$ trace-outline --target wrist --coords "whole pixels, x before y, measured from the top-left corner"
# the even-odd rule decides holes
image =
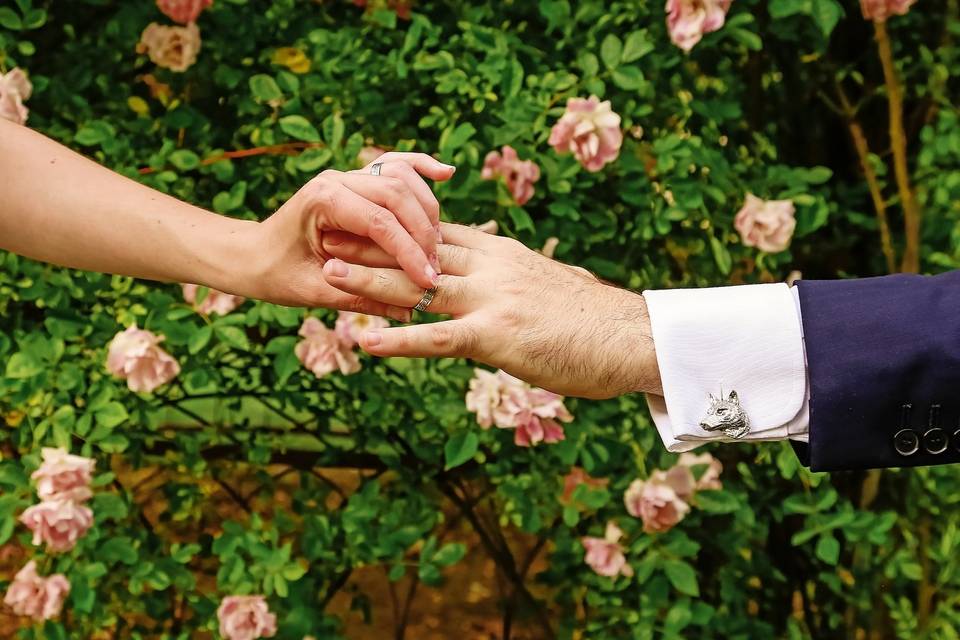
[[[190,281],[224,292],[251,298],[263,297],[258,290],[262,279],[258,251],[258,240],[260,233],[260,222],[236,219],[212,214],[208,220],[208,227],[202,234],[196,234],[201,244],[193,248],[192,254],[196,257],[193,263],[194,276]]]
[[[652,333],[651,324],[646,302],[642,295],[628,290],[620,290],[622,296],[621,307],[623,313],[621,317],[626,326],[622,329],[629,342],[624,346],[624,386],[631,392],[638,392],[662,395],[662,386]]]

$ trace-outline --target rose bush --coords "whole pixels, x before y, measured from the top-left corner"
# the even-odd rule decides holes
[[[683,638],[950,637],[958,623],[956,471],[948,467],[813,475],[800,467],[788,444],[711,446],[712,458],[666,454],[639,396],[594,403],[560,398],[462,361],[377,360],[357,352],[356,327],[377,320],[218,298],[218,292],[59,269],[0,254],[0,528],[0,631],[24,638],[413,637],[410,612],[438,592],[460,600],[450,624],[463,622],[465,596],[444,587],[462,564],[487,557],[497,568],[479,597],[500,612],[496,637]],[[24,122],[134,179],[226,215],[259,220],[325,167],[360,167],[374,149],[427,151],[460,167],[453,180],[436,188],[446,219],[493,228],[630,288],[780,281],[796,269],[810,278],[958,268],[960,249],[957,4],[815,0],[641,2],[633,0],[507,2],[231,0],[203,1],[16,0],[0,5],[0,117]],[[750,193],[766,201],[738,217]]]

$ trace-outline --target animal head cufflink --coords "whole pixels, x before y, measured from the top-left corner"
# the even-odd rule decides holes
[[[750,420],[741,405],[736,391],[731,391],[724,399],[721,389],[721,398],[714,397],[712,393],[708,395],[710,404],[705,416],[698,425],[707,432],[722,431],[727,438],[739,439],[745,436],[750,430]]]

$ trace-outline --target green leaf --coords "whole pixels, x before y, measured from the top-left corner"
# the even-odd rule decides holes
[[[9,378],[19,379],[32,377],[42,373],[44,369],[40,363],[31,356],[25,353],[20,352],[15,354],[8,360],[5,375]]]
[[[621,66],[613,71],[613,78],[614,84],[620,88],[630,91],[634,91],[643,87],[646,81],[640,69],[635,66]]]
[[[134,548],[134,542],[130,537],[121,536],[109,538],[100,546],[97,552],[97,558],[108,563],[112,563],[121,562],[128,565],[132,565],[136,563],[139,557],[138,551]]]
[[[673,586],[679,591],[684,594],[695,597],[699,597],[699,590],[697,582],[696,574],[692,566],[686,562],[677,560],[668,560],[664,562],[664,569],[668,579]]]
[[[175,167],[183,171],[191,170],[199,166],[200,160],[196,153],[192,151],[183,149],[172,152],[168,158],[169,162]]]
[[[204,349],[211,339],[214,331],[210,325],[204,325],[190,336],[188,343],[188,349],[189,353],[195,355]]]
[[[601,45],[600,56],[606,67],[612,70],[616,68],[620,63],[623,50],[623,44],[619,37],[613,34],[608,34],[604,39]]]
[[[471,459],[477,453],[479,445],[479,437],[472,431],[467,431],[456,434],[448,440],[444,448],[445,464],[445,470],[449,470],[465,463]]]
[[[835,0],[812,0],[811,15],[814,21],[821,30],[824,36],[828,38],[838,23],[844,12],[842,5]]]
[[[639,59],[651,52],[655,49],[655,45],[648,37],[646,31],[640,30],[631,33],[627,38],[622,51],[621,58],[622,62],[629,63]]]
[[[281,130],[288,135],[296,139],[309,142],[320,142],[320,135],[316,128],[305,118],[299,115],[290,115],[284,117],[279,120]]]
[[[827,534],[819,537],[815,550],[816,556],[829,565],[836,565],[839,559],[840,545],[837,539],[833,535]]]
[[[514,230],[518,233],[526,229],[532,232],[535,232],[534,224],[532,219],[525,209],[517,206],[511,206],[508,210],[508,214],[513,222],[514,224]]]
[[[717,266],[724,275],[728,275],[732,268],[732,260],[729,252],[725,246],[715,237],[711,235],[709,238],[711,247]]]
[[[323,125],[324,138],[330,148],[335,149],[339,148],[345,133],[345,125],[342,117],[338,114],[333,114],[324,120]]]
[[[11,9],[7,7],[0,7],[0,26],[15,31],[22,29],[23,25],[20,17]]]
[[[264,74],[257,74],[249,77],[249,86],[252,94],[255,99],[262,102],[268,102],[278,100],[283,97],[282,91],[272,76]]]
[[[111,429],[125,422],[130,418],[124,406],[120,403],[115,401],[111,401],[104,407],[96,411],[95,416],[97,424],[109,429]]]
[[[243,350],[249,350],[250,346],[248,338],[245,332],[238,327],[221,325],[216,327],[216,333],[220,340],[229,346]]]
[[[725,491],[703,490],[696,493],[696,503],[698,507],[709,513],[730,513],[736,511],[740,506],[735,496]]]
[[[451,543],[445,545],[433,556],[432,561],[443,567],[452,565],[458,562],[465,556],[467,548],[463,543]]]

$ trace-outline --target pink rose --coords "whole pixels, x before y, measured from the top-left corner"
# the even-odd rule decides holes
[[[624,503],[629,514],[643,521],[645,531],[649,533],[667,531],[680,522],[690,510],[689,504],[681,497],[681,493],[692,497],[693,482],[688,470],[683,467],[677,467],[686,473],[675,473],[672,477],[662,471],[656,471],[648,481],[637,480],[633,481],[624,495]]]
[[[794,203],[788,200],[765,201],[748,192],[744,205],[736,215],[734,221],[734,226],[740,234],[743,244],[749,247],[756,247],[765,252],[774,253],[785,250],[789,245],[796,226]]]
[[[181,370],[176,360],[158,346],[164,338],[146,330],[139,329],[134,325],[117,334],[109,345],[107,361],[107,369],[115,376],[127,380],[128,388],[135,392],[151,392],[175,378]]]
[[[493,414],[494,423],[500,428],[515,428],[515,444],[526,447],[541,443],[554,443],[564,439],[563,427],[556,421],[568,422],[574,419],[563,403],[563,397],[542,389],[534,388],[502,371],[497,372],[501,384],[500,395],[500,402]]]
[[[480,426],[486,429],[493,425],[493,413],[500,401],[501,378],[496,374],[476,367],[474,377],[469,384],[469,390],[466,396],[466,409],[477,414],[477,421]]]
[[[138,53],[146,53],[153,62],[159,66],[178,72],[183,72],[195,63],[201,45],[201,39],[199,29],[195,23],[191,23],[184,27],[176,26],[162,26],[156,23],[150,23],[143,32],[136,48]]]
[[[493,150],[487,154],[481,174],[481,178],[485,180],[492,180],[502,176],[517,205],[522,205],[529,201],[534,194],[534,184],[540,179],[540,170],[536,163],[530,160],[520,161],[516,151],[508,145],[502,148],[502,153]]]
[[[721,462],[708,453],[698,455],[688,452],[681,454],[676,466],[685,467],[694,475],[703,468],[702,473],[699,478],[695,480],[695,491],[706,490],[718,490],[722,489],[722,484],[720,481],[720,475],[723,468]]]
[[[55,618],[60,614],[64,601],[70,590],[70,583],[63,574],[55,574],[45,578],[37,574],[35,561],[31,560],[16,574],[8,589],[3,601],[16,615],[29,617],[38,622]]]
[[[344,346],[338,338],[336,333],[327,328],[318,318],[310,316],[304,321],[299,331],[299,335],[305,338],[294,347],[296,355],[303,365],[309,369],[319,378],[337,370],[346,375],[355,373],[361,369],[358,357],[351,349]]]
[[[701,39],[704,34],[719,30],[723,25],[732,0],[667,0],[666,6],[667,16],[667,26],[672,42],[685,51],[689,52]]]
[[[357,155],[357,160],[361,167],[365,166],[373,162],[383,155],[386,151],[376,146],[364,146]]]
[[[610,577],[615,577],[619,575],[630,576],[634,575],[632,568],[626,561],[623,548],[618,542],[622,535],[622,530],[612,521],[607,524],[604,538],[590,537],[583,537],[581,541],[586,551],[585,562],[599,575]]]
[[[199,286],[195,284],[181,284],[183,296],[185,301],[193,306],[198,312],[208,315],[214,313],[223,316],[228,314],[245,302],[245,298],[213,289],[208,289],[207,295],[199,305],[196,304]]]
[[[227,640],[255,640],[259,638],[273,637],[277,632],[276,617],[270,610],[264,596],[256,595],[254,596],[228,596],[223,599],[217,611],[220,635]]]
[[[359,338],[364,331],[389,327],[389,322],[382,317],[352,312],[340,311],[334,329],[337,337],[345,348],[351,349],[359,343]]]
[[[893,15],[905,15],[916,0],[860,0],[861,9],[864,18],[878,22],[884,22]]]
[[[552,129],[549,142],[558,153],[572,152],[578,161],[589,171],[594,172],[598,171],[606,164],[613,161],[618,157],[623,138],[620,128],[621,117],[612,111],[610,101],[601,101],[594,95],[588,99],[570,98],[567,103],[566,111]]]
[[[80,502],[89,499],[92,495],[90,485],[96,461],[92,459],[69,454],[65,449],[42,448],[42,465],[30,476],[36,483],[38,496],[43,500],[72,500]]]
[[[195,22],[202,11],[212,5],[213,0],[157,0],[157,5],[161,12],[176,22],[183,24]]]
[[[29,111],[22,103],[29,98],[32,92],[32,85],[21,68],[14,68],[6,74],[0,73],[0,117],[21,125],[26,123]]]
[[[33,534],[33,545],[44,543],[51,552],[64,552],[72,550],[79,539],[84,536],[93,523],[93,514],[91,509],[72,500],[47,500],[26,509],[19,519]]]
[[[563,492],[560,499],[561,503],[569,503],[576,488],[582,484],[596,488],[605,487],[610,482],[607,479],[593,478],[582,467],[574,467],[563,477],[564,485]]]

